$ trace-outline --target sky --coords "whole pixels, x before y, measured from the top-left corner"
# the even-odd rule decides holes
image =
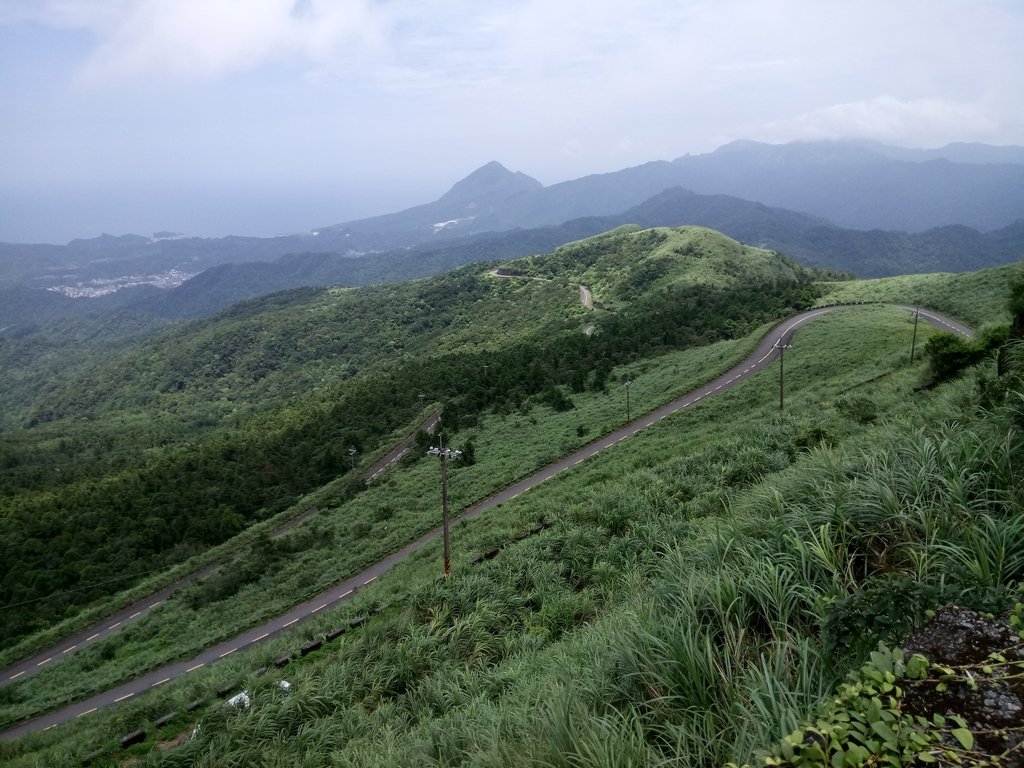
[[[1024,145],[1024,2],[1020,0],[447,0],[0,0],[0,241],[62,243],[72,238],[166,230],[204,236],[283,234],[393,211],[435,199],[460,179],[491,159],[548,183],[711,150],[738,138],[771,142],[864,137],[908,147],[936,147],[955,140]]]

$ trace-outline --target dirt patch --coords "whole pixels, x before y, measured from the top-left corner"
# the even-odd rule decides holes
[[[164,750],[172,749],[180,746],[189,740],[191,734],[194,728],[194,724],[189,724],[179,735],[172,739],[168,740],[157,741],[155,745],[157,749]]]

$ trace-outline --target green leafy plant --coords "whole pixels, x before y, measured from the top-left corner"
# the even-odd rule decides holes
[[[942,736],[947,731],[956,738],[964,752],[973,747],[973,738],[961,717],[936,715],[931,719],[911,716],[902,711],[903,687],[909,681],[925,679],[929,670],[928,659],[918,654],[905,661],[901,650],[879,646],[866,663],[848,676],[820,714],[809,723],[786,736],[757,761],[761,766],[829,766],[839,768],[866,765],[904,766],[916,762],[936,762],[940,755],[948,761],[960,763],[960,752],[942,745]]]

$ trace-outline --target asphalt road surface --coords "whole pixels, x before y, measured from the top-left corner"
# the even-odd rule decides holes
[[[8,668],[0,671],[0,688],[13,683],[23,681],[34,674],[58,663],[78,651],[123,629],[132,622],[162,604],[177,591],[210,574],[220,566],[219,562],[213,563],[187,575],[154,593],[142,598],[114,614],[106,617],[52,646],[20,661]],[[368,483],[395,464],[409,449],[415,441],[415,432],[362,474]],[[315,515],[318,509],[311,508],[281,525],[271,533],[271,538],[277,538]],[[418,428],[428,432],[433,432],[440,418],[440,411],[435,411]]]
[[[414,552],[441,535],[443,529],[439,526],[363,571],[313,598],[295,606],[285,614],[205,650],[190,660],[168,665],[92,697],[29,720],[0,733],[0,739],[9,740],[31,733],[42,731],[90,714],[101,708],[142,695],[150,690],[232,654],[249,648],[309,619],[317,613],[347,599],[360,588],[372,582]],[[768,332],[755,351],[745,360],[712,381],[637,419],[620,429],[597,440],[465,510],[451,521],[472,518],[493,507],[511,500],[561,472],[622,441],[666,417],[736,385],[770,365],[780,353],[776,345],[789,343],[796,331],[808,322],[840,307],[822,307],[797,314],[781,322]],[[928,310],[919,310],[921,319],[944,331],[970,336],[972,330],[952,319]],[[899,307],[911,313],[918,311],[913,307]]]

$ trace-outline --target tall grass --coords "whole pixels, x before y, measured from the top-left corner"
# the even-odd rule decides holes
[[[909,330],[903,318],[872,308],[856,319],[871,329],[841,347],[836,340],[855,323],[838,318],[801,332],[785,417],[776,414],[773,377],[756,377],[735,391],[687,410],[456,532],[458,545],[480,545],[538,515],[559,518],[558,525],[503,550],[496,559],[470,569],[461,550],[453,580],[434,583],[436,547],[375,584],[361,599],[402,584],[407,597],[358,631],[284,671],[296,687],[288,695],[272,687],[272,677],[248,680],[255,706],[235,714],[216,704],[203,709],[200,737],[173,751],[139,753],[147,765],[475,765],[718,765],[747,760],[804,720],[879,639],[894,641],[927,610],[950,599],[996,611],[1011,597],[1021,574],[1021,413],[1020,384],[1003,385],[1004,395],[993,400],[987,373],[912,397],[913,373],[901,369]],[[139,703],[76,725],[66,743],[96,744],[113,729],[139,723]],[[59,730],[20,747],[0,747],[0,759],[31,766],[63,738]],[[864,423],[835,403],[841,390],[856,391],[876,404],[877,419]],[[144,714],[185,698],[181,684],[159,692]],[[835,355],[801,357],[800,349],[836,349]],[[262,659],[284,647],[287,637],[260,651]],[[310,632],[337,619],[327,614]]]

